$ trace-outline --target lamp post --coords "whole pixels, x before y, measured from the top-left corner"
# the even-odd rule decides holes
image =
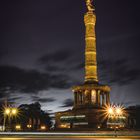
[[[121,117],[122,118],[124,118],[124,111],[123,107],[119,106],[117,106],[113,105],[115,106],[110,106],[106,108],[106,111],[108,119],[108,124],[111,125],[111,128],[114,128],[115,136],[117,136],[117,130],[120,126],[122,123]]]
[[[6,129],[5,130],[6,124],[5,126],[6,122],[6,119],[8,116],[9,120],[9,126],[11,129],[11,117],[15,116],[16,117],[18,113],[18,109],[16,108],[9,107],[5,107],[3,113],[4,111],[4,121],[3,126],[4,130],[3,128],[4,132]]]

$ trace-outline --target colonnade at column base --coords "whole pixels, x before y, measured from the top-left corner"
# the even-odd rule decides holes
[[[97,83],[85,83],[85,84],[77,86],[75,86],[73,87],[74,97],[74,104],[73,109],[86,108],[93,108],[102,107],[106,105],[109,105],[110,103],[110,87],[105,85],[101,85]]]

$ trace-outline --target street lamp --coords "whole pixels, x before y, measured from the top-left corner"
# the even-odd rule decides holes
[[[112,108],[110,108],[112,107],[108,108],[108,113],[109,115],[113,115],[113,113],[114,113]]]
[[[120,127],[122,126],[120,125],[125,126],[121,124],[123,123],[124,125],[124,122],[122,122],[125,117],[124,116],[124,108],[121,106],[111,105],[113,106],[108,106],[106,109],[107,119],[108,117],[107,125],[110,125],[110,128],[114,128],[115,133],[116,135],[116,129],[118,129]]]
[[[10,108],[5,108],[4,114],[7,115],[11,114],[10,113]]]
[[[16,108],[11,108],[11,114],[16,116],[18,112],[18,109]]]
[[[122,116],[124,113],[123,107],[119,106],[109,106],[108,108],[107,106],[106,113],[107,111],[107,116],[110,117],[115,117]]]
[[[118,115],[122,115],[123,111],[122,108],[118,107],[116,109],[116,114]]]
[[[10,120],[12,116],[17,116],[18,113],[18,109],[16,108],[9,107],[5,107],[3,111],[4,113],[4,117],[3,130],[5,130],[6,117],[9,117],[9,122],[11,126],[11,120]]]

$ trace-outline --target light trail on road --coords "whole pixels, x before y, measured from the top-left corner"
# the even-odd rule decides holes
[[[77,138],[79,137],[73,138],[68,137],[66,138],[62,138],[64,137],[58,138],[56,137],[52,138],[54,137],[50,138],[52,137],[48,138],[12,138],[6,137],[4,138],[0,138],[0,140],[118,140],[116,139],[123,140],[140,140],[140,139],[136,139],[124,138]]]
[[[121,133],[117,133],[117,136],[115,133],[111,132],[110,133],[108,132],[102,131],[104,132],[91,132],[87,133],[83,132],[79,133],[75,132],[76,133],[68,132],[0,132],[0,140],[117,140],[115,139],[124,140],[140,140],[140,134],[139,132],[131,133],[125,132]]]

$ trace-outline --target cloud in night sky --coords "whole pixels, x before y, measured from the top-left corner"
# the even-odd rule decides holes
[[[72,71],[81,69],[84,63],[82,62],[81,61],[77,56],[76,51],[75,51],[72,49],[60,49],[62,50],[58,50],[44,55],[45,56],[40,57],[40,59],[38,61],[40,65],[44,66],[45,70],[51,72],[59,72],[63,73],[64,72],[68,74],[69,71]]]
[[[126,59],[117,59],[115,60],[111,59],[109,60],[103,60],[99,62],[99,70],[100,68],[99,74],[100,80],[111,85],[120,85],[118,86],[128,85],[134,82],[139,80],[140,78],[140,70],[139,68],[131,67],[128,60]]]
[[[69,78],[65,75],[51,75],[47,73],[41,73],[35,70],[24,70],[20,68],[13,66],[0,66],[0,76],[1,78],[0,83],[1,97],[4,96],[4,92],[9,93],[6,91],[16,92],[33,93],[37,93],[41,90],[46,90],[50,88],[54,88],[63,89],[71,87],[71,83],[69,83]]]
[[[78,0],[74,1],[68,1],[64,0],[58,1],[48,1],[44,0],[40,1],[30,0],[19,1],[3,0],[0,5],[0,17],[2,22],[0,22],[0,102],[4,100],[6,97],[9,102],[19,104],[39,101],[45,110],[60,111],[61,109],[65,110],[73,105],[73,94],[71,88],[72,86],[80,84],[84,82],[84,58],[85,42],[84,38],[85,32],[84,21],[83,17],[86,10],[85,1]],[[98,70],[99,82],[111,86],[111,100],[114,102],[122,102],[128,105],[133,104],[138,104],[140,97],[139,90],[140,92],[140,67],[139,63],[140,57],[139,58],[140,46],[139,38],[140,32],[140,18],[138,1],[134,1],[132,6],[132,0],[118,0],[114,1],[110,0],[103,1],[97,0],[95,4],[97,19],[96,27]]]
[[[31,97],[33,102],[38,102],[45,103],[52,102],[56,101],[56,99],[52,97],[46,98],[42,98],[38,96],[34,96],[36,95],[32,96]]]
[[[65,100],[64,101],[62,106],[59,107],[72,107],[74,102],[73,99],[69,98]]]
[[[49,62],[56,63],[54,62],[60,63],[64,61],[69,59],[72,53],[73,53],[72,50],[59,50],[53,53],[49,54],[48,54],[40,58],[40,62],[45,63]]]

